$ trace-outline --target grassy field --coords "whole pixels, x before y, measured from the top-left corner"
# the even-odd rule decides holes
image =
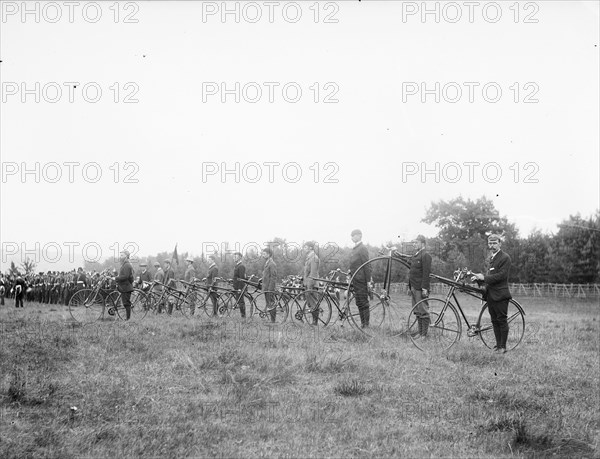
[[[428,356],[408,343],[377,336],[369,339],[357,331],[337,323],[317,334],[310,328],[287,326],[269,327],[232,318],[212,323],[207,318],[190,320],[180,317],[147,316],[141,323],[108,322],[79,327],[66,324],[67,308],[29,303],[23,310],[14,308],[12,299],[0,308],[1,346],[0,457],[247,457],[483,457],[600,457],[599,370],[600,315],[598,302],[521,298],[528,324],[524,341],[514,352],[496,356],[477,339],[464,337],[446,355]],[[475,319],[476,303],[469,303],[469,318]]]

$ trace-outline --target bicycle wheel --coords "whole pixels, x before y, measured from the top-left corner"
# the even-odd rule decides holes
[[[253,299],[248,293],[244,293],[241,298],[239,293],[233,292],[226,292],[220,296],[227,309],[227,316],[238,317],[249,318],[254,314]]]
[[[291,296],[277,292],[262,292],[254,298],[255,317],[262,321],[274,323],[283,323],[287,320],[289,309],[289,304],[292,300]]]
[[[130,301],[131,305],[130,320],[137,321],[144,319],[148,311],[149,310],[145,307],[147,303],[146,293],[139,289],[135,289],[131,292]],[[122,320],[126,320],[126,311],[122,301],[122,294],[119,292],[114,301],[114,305],[118,318]]]
[[[83,323],[90,323],[102,319],[104,312],[104,298],[99,292],[91,289],[83,289],[74,293],[69,302],[69,311],[71,316],[75,321]]]
[[[105,311],[108,315],[108,319],[116,319],[120,317],[117,314],[117,310],[120,298],[120,293],[116,290],[112,291],[106,296],[104,301]]]
[[[506,345],[506,350],[513,350],[520,344],[523,338],[525,329],[525,322],[523,310],[519,303],[511,299],[508,304],[507,320],[509,328],[509,332]],[[479,335],[482,341],[488,348],[493,349],[496,345],[496,339],[494,334],[489,312],[486,313],[488,306],[486,302],[482,308],[478,319],[477,326],[479,331]]]
[[[442,352],[448,349],[456,343],[460,338],[462,326],[458,313],[454,305],[450,302],[437,298],[430,298],[419,301],[412,309],[407,321],[407,333],[414,345],[422,351],[431,352]],[[428,311],[429,315],[429,322],[423,316],[423,311]]]
[[[400,337],[406,336],[406,326],[408,317],[412,307],[411,298],[407,294],[406,283],[408,279],[409,269],[407,263],[397,258],[387,256],[374,258],[360,266],[350,279],[351,293],[346,299],[346,308],[351,324],[368,335],[383,334],[387,336]],[[371,277],[374,284],[365,284]]]
[[[332,311],[332,306],[326,292],[315,290],[308,290],[293,296],[289,303],[289,308],[291,320],[295,323],[301,324],[305,324],[313,326],[324,326],[328,325],[331,319]]]
[[[196,315],[197,310],[199,306],[203,302],[204,298],[200,292],[196,290],[192,289],[188,289],[184,296],[180,300],[179,311],[187,318],[191,318]]]

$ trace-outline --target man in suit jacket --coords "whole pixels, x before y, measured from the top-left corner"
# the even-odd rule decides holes
[[[154,276],[154,281],[164,284],[165,280],[165,274],[159,262],[157,260],[153,265],[156,270]],[[156,285],[153,289],[157,296],[162,296],[163,287],[160,285]],[[163,305],[162,301],[157,306],[158,310],[157,313],[161,313],[163,309]]]
[[[307,291],[307,300],[313,319],[313,325],[318,325],[319,311],[316,306],[317,300],[314,290],[316,285],[316,282],[314,278],[319,277],[319,266],[320,262],[319,258],[315,252],[315,242],[311,241],[307,241],[304,246],[307,252],[303,273],[303,282]]]
[[[131,303],[130,299],[133,288],[133,283],[134,279],[132,266],[129,261],[129,257],[130,255],[128,251],[124,250],[120,254],[121,267],[118,275],[115,279],[117,283],[117,288],[121,295],[122,303],[126,312],[126,320],[130,320],[131,312]]]
[[[244,264],[242,262],[243,255],[239,252],[235,252],[233,256],[234,256],[234,263],[235,263],[233,275],[233,287],[236,292],[236,303],[240,310],[241,317],[244,318],[246,317],[245,299],[241,292],[244,288],[245,284],[241,281],[246,279],[246,272]]]
[[[211,254],[208,258],[209,258],[209,266],[207,275],[206,280],[206,286],[209,287],[209,296],[212,302],[213,306],[213,315],[217,316],[218,312],[218,308],[217,304],[218,296],[216,292],[213,288],[216,284],[219,271],[218,267],[216,263],[217,257],[215,254]]]
[[[501,250],[501,237],[495,234],[488,236],[488,246],[492,253],[489,268],[486,276],[480,273],[473,276],[472,280],[483,280],[486,287],[484,299],[486,300],[496,340],[496,345],[493,351],[506,353],[506,346],[509,330],[507,318],[509,300],[512,298],[508,285],[508,277],[511,264],[511,259],[509,255]]]
[[[409,273],[409,287],[411,294],[413,307],[420,301],[429,297],[431,264],[432,260],[431,255],[426,252],[426,238],[422,235],[418,235],[415,241],[417,245],[417,252],[412,256]],[[417,316],[418,326],[418,335],[423,336],[427,335],[430,322],[429,306],[427,301],[424,301],[415,312]]]
[[[276,316],[276,311],[274,293],[276,290],[277,267],[273,259],[273,252],[271,248],[267,247],[262,250],[262,254],[266,261],[263,269],[262,284],[262,291],[265,292],[265,297],[267,304],[267,310],[270,312],[271,322],[275,322]]]
[[[370,315],[370,309],[368,287],[368,283],[372,281],[372,269],[371,265],[367,265],[357,273],[359,274],[354,277],[353,284],[356,304],[359,310],[362,329],[369,327]],[[355,244],[352,250],[350,258],[350,271],[353,276],[361,266],[369,260],[368,250],[362,242],[362,232],[357,229],[352,231],[351,236],[352,240]]]

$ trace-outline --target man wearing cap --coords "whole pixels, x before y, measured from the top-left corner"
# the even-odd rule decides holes
[[[118,275],[115,279],[117,285],[117,289],[121,294],[122,303],[126,312],[126,320],[130,320],[131,314],[131,293],[133,290],[133,282],[134,278],[132,265],[129,261],[130,254],[126,249],[120,253],[121,266]]]
[[[153,265],[156,270],[154,276],[154,281],[159,283],[164,284],[165,278],[165,274],[161,267],[160,263],[157,260]],[[163,288],[162,285],[155,285],[153,290],[159,297],[162,293]],[[157,305],[157,309],[158,307],[157,313],[162,313],[163,304],[161,303]]]
[[[501,250],[501,238],[498,234],[493,234],[488,237],[488,247],[492,253],[487,274],[478,273],[473,275],[472,280],[479,280],[484,282],[486,288],[484,299],[486,300],[496,340],[495,352],[506,353],[506,344],[509,331],[509,327],[507,319],[508,307],[508,302],[512,297],[508,285],[508,277],[511,264],[511,259],[509,255]]]
[[[145,286],[148,286],[152,281],[152,276],[148,269],[148,266],[146,262],[141,262],[139,265],[141,269],[141,271],[138,277],[139,277],[140,286],[139,288],[143,289],[145,292]]]
[[[233,287],[236,292],[236,304],[240,310],[241,317],[244,318],[246,317],[246,312],[245,301],[244,297],[241,293],[245,285],[242,281],[246,279],[246,270],[244,265],[242,262],[243,255],[239,252],[235,252],[233,256],[235,265],[233,275]]]
[[[208,271],[206,279],[206,285],[208,288],[209,296],[212,302],[213,306],[213,315],[217,316],[218,312],[217,301],[217,293],[213,288],[216,284],[219,271],[216,262],[217,257],[215,254],[211,254],[208,258],[209,260],[209,264]]]
[[[368,264],[354,277],[353,284],[356,304],[359,310],[362,329],[369,327],[370,315],[370,309],[368,287],[369,282],[372,282],[372,267]],[[352,276],[356,273],[361,266],[369,260],[368,250],[362,242],[362,231],[357,229],[351,232],[351,237],[354,244],[350,257],[350,264],[349,268]]]
[[[316,282],[315,278],[319,277],[319,267],[320,261],[315,252],[315,241],[308,241],[303,245],[307,252],[303,273],[303,284],[305,285],[307,292],[307,302],[311,312],[313,320],[313,325],[318,325],[319,311],[316,305],[317,301],[314,290],[315,288]]]
[[[430,286],[430,276],[432,260],[431,255],[426,252],[426,239],[423,235],[419,235],[414,242],[417,246],[417,252],[412,256],[409,273],[409,289],[411,294],[413,307],[422,300],[428,298]],[[418,335],[423,336],[427,335],[430,322],[429,306],[427,301],[424,301],[415,312],[418,324]]]
[[[192,283],[196,277],[196,271],[194,265],[194,260],[190,257],[186,258],[187,267],[184,275],[184,282]],[[194,316],[195,310],[195,306],[196,298],[195,291],[192,289],[189,294],[190,302],[190,314]]]

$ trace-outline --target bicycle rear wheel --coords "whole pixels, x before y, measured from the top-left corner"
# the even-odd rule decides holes
[[[412,309],[407,321],[407,334],[415,346],[419,349],[426,352],[442,352],[453,346],[460,338],[462,326],[458,313],[452,303],[438,298],[430,298],[419,301]],[[429,321],[425,321],[424,311],[428,311],[429,317]]]
[[[69,302],[69,311],[72,318],[76,321],[82,323],[90,323],[102,319],[104,312],[104,299],[100,292],[90,289],[83,289],[74,293]]]
[[[509,328],[509,332],[506,345],[506,350],[513,350],[520,344],[524,336],[525,324],[524,313],[522,308],[519,303],[512,299],[508,303],[507,319]],[[480,337],[485,346],[492,349],[496,346],[496,340],[488,309],[488,305],[486,302],[482,308],[478,320],[477,325]]]
[[[277,292],[262,292],[254,298],[255,317],[264,322],[279,323],[283,323],[287,320],[289,311],[289,306],[292,300],[291,296]]]
[[[369,336],[380,334],[387,336],[398,337],[406,337],[406,329],[407,319],[412,307],[411,300],[403,286],[408,278],[408,268],[405,263],[394,257],[385,256],[371,259],[358,268],[349,282],[352,286],[351,293],[346,300],[346,308],[348,312],[350,321],[354,326]],[[364,283],[370,278],[374,279],[372,286]],[[361,318],[361,308],[363,311]],[[357,305],[357,296],[359,300]]]
[[[144,319],[148,311],[146,307],[147,301],[147,296],[142,290],[134,289],[131,293],[130,299],[131,309],[130,320],[137,321]],[[126,311],[122,301],[122,294],[119,292],[114,301],[114,306],[118,317],[122,320],[126,320]]]
[[[289,301],[291,322],[301,324],[305,324],[313,326],[325,326],[329,324],[332,313],[332,307],[329,299],[327,295],[324,291],[312,290],[308,290],[297,294]]]

